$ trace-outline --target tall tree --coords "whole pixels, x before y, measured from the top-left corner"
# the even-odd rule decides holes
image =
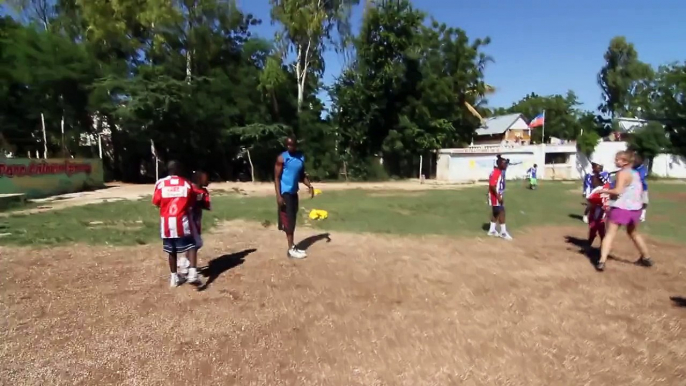
[[[466,103],[474,103],[478,95],[485,92],[486,86],[483,81],[484,64],[488,59],[481,51],[489,39],[470,40],[464,31],[436,22],[425,26],[425,14],[414,8],[408,0],[377,2],[366,10],[362,28],[355,42],[356,59],[342,75],[332,90],[337,123],[339,127],[341,148],[351,167],[350,171],[360,177],[365,168],[370,171],[370,157],[383,154],[384,164],[393,175],[404,176],[415,175],[415,165],[420,155],[441,147],[468,142],[479,121],[466,107]]]
[[[637,115],[636,97],[641,91],[642,81],[652,76],[652,68],[647,64],[640,61],[635,47],[622,36],[617,36],[612,39],[604,56],[605,64],[598,75],[598,82],[602,90],[603,102],[599,107],[601,112],[613,118],[628,114]]]
[[[270,0],[272,20],[280,24],[281,28],[276,35],[277,42],[281,43],[281,53],[285,59],[291,54],[295,54],[294,68],[297,84],[298,113],[302,112],[308,76],[321,77],[324,69],[324,64],[322,56],[328,46],[335,45],[334,32],[338,32],[339,36],[347,36],[349,32],[349,23],[352,6],[359,4],[359,0]]]

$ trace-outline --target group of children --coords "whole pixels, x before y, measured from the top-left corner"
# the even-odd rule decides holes
[[[160,209],[160,230],[163,243],[163,249],[168,255],[169,268],[171,272],[170,287],[177,287],[186,281],[197,286],[201,284],[197,268],[197,252],[204,245],[201,235],[202,223],[202,211],[211,209],[207,174],[202,171],[193,172],[191,182],[185,178],[180,164],[172,160],[168,165],[169,176],[156,182],[152,203]],[[178,254],[187,254],[179,259]]]
[[[582,220],[589,225],[588,242],[591,246],[597,237],[604,239],[605,235],[605,218],[608,210],[609,196],[599,192],[612,188],[610,173],[604,171],[601,163],[593,159],[591,163],[592,171],[585,176],[583,186],[583,196],[586,201],[586,208]],[[492,210],[490,227],[488,232],[488,236],[499,236],[508,240],[513,240],[507,232],[505,224],[505,213],[504,202],[502,197],[505,189],[505,174],[507,167],[511,164],[509,160],[497,154],[494,168],[489,177],[488,203]],[[640,158],[636,157],[634,168],[640,177],[643,190],[642,196],[643,208],[640,221],[645,221],[645,214],[648,203],[647,182],[646,184],[647,169]],[[537,164],[533,164],[527,171],[527,181],[531,190],[537,189]],[[500,233],[495,229],[500,224]]]

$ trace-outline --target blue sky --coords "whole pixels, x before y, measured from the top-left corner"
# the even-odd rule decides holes
[[[600,90],[596,81],[597,74],[603,64],[603,55],[612,36],[623,35],[635,45],[641,60],[654,65],[686,59],[683,46],[686,41],[686,0],[659,0],[651,2],[643,0],[488,0],[466,1],[442,0],[414,0],[415,6],[451,26],[462,28],[472,38],[490,36],[493,42],[485,51],[496,60],[486,69],[486,81],[497,88],[498,92],[489,98],[489,106],[507,107],[530,92],[545,95],[565,92],[570,89],[575,91],[586,109],[595,109],[600,102]],[[269,24],[269,0],[238,0],[240,7],[265,21],[255,30],[260,36],[271,37],[276,27]],[[327,53],[324,82],[329,85],[340,71],[343,61],[336,53]],[[359,28],[361,17],[361,6],[353,15],[355,29]]]

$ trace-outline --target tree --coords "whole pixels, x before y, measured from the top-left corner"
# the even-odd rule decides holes
[[[596,131],[589,130],[591,131],[584,131],[577,139],[577,147],[580,152],[588,157],[592,155],[598,143],[600,142],[601,138]]]
[[[612,39],[604,56],[605,64],[598,75],[598,82],[603,92],[604,102],[598,107],[601,112],[614,118],[627,114],[636,115],[636,97],[641,91],[642,81],[651,77],[653,72],[651,66],[638,60],[638,55],[632,43],[627,42],[625,37],[617,36]]]
[[[281,29],[276,35],[276,40],[282,44],[284,59],[290,53],[295,53],[295,60],[294,67],[297,84],[297,103],[298,113],[302,111],[305,95],[305,88],[307,84],[307,79],[310,74],[319,78],[323,72],[324,66],[322,55],[328,44],[336,44],[332,36],[335,28],[343,37],[349,33],[349,22],[351,7],[359,3],[359,0],[270,0],[272,19],[281,24]]]
[[[665,125],[671,141],[672,149],[679,154],[686,156],[686,62],[660,66],[654,79],[644,99],[644,118],[657,121]]]
[[[656,156],[669,150],[670,142],[667,134],[662,124],[655,122],[649,122],[647,125],[639,129],[629,137],[629,147],[634,150],[649,162],[649,170],[652,170],[653,161]]]
[[[481,51],[489,42],[489,38],[470,40],[464,31],[433,21],[428,26],[425,22],[426,14],[413,7],[408,0],[373,3],[366,11],[361,30],[355,41],[355,59],[335,84],[331,94],[334,101],[335,121],[339,128],[340,138],[339,147],[350,167],[349,171],[357,178],[363,177],[376,163],[374,156],[383,156],[384,165],[393,176],[415,176],[419,155],[429,155],[430,151],[442,147],[468,143],[481,121],[468,110],[467,105],[475,104],[480,95],[485,95],[487,87],[483,80],[485,65],[490,59]]]

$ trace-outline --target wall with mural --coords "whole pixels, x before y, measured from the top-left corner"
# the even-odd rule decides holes
[[[11,158],[9,159],[0,159],[0,194],[8,194],[23,193],[28,198],[39,198],[54,195],[88,190],[104,186],[103,167],[101,159],[43,159]]]

